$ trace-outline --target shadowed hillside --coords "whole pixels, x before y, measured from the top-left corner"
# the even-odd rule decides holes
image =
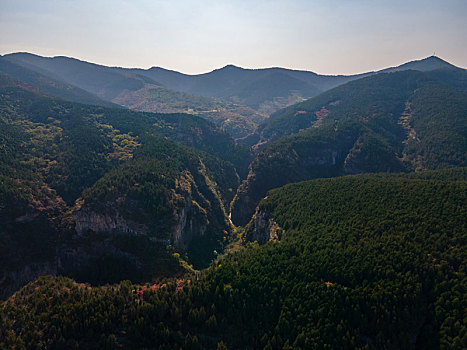
[[[186,259],[197,267],[207,265],[230,239],[231,227],[224,209],[232,199],[240,181],[234,163],[240,171],[248,162],[249,154],[247,150],[237,146],[233,139],[210,123],[196,116],[177,114],[153,114],[78,104],[48,97],[25,83],[0,75],[0,164],[1,192],[0,201],[1,273],[2,297],[36,277],[46,273],[63,273],[88,281],[99,283],[129,279],[136,281],[180,274],[187,269]],[[178,253],[181,258],[174,258],[173,253]]]

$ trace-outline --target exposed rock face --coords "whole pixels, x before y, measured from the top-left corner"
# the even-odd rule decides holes
[[[339,175],[339,160],[340,156],[334,148],[328,147],[306,152],[306,154],[299,154],[296,150],[291,149],[284,153],[274,152],[260,154],[257,159],[253,162],[248,177],[239,188],[231,206],[231,219],[237,225],[246,225],[250,220],[254,212],[256,207],[269,190],[278,187],[291,183],[318,177],[326,177]]]
[[[238,192],[232,203],[231,212],[231,221],[237,225],[245,225],[251,217],[254,212],[256,206],[261,198],[252,199],[248,192],[244,193]]]
[[[185,201],[185,205],[182,210],[179,216],[178,222],[175,227],[173,237],[174,243],[179,246],[185,246],[184,241],[190,241],[192,237],[184,237],[183,233],[185,229],[187,221],[188,213],[190,212],[191,206],[191,201]]]
[[[208,222],[205,211],[186,193],[185,196],[179,195],[179,197],[183,198],[184,206],[174,213],[172,217],[167,217],[165,221],[174,223],[167,232],[152,232],[146,224],[136,222],[128,219],[123,216],[115,203],[107,203],[99,208],[95,208],[92,204],[83,206],[73,212],[73,216],[75,224],[75,230],[78,235],[83,235],[89,232],[95,232],[109,234],[146,235],[150,236],[156,241],[172,242],[176,246],[185,250],[195,236],[203,236],[206,231]]]
[[[80,235],[89,231],[105,233],[141,234],[147,234],[148,230],[146,225],[137,223],[123,218],[117,210],[109,203],[109,204],[105,206],[105,210],[99,212],[92,209],[91,207],[85,206],[76,211],[73,212],[73,216],[75,223],[75,230]]]
[[[103,203],[93,199],[79,200],[72,215],[74,219],[76,233],[81,236],[88,233],[136,235],[147,236],[154,242],[173,245],[179,249],[186,250],[190,245],[192,241],[204,236],[207,231],[212,233],[220,231],[216,227],[227,223],[217,222],[219,216],[226,217],[220,198],[211,181],[205,174],[206,170],[201,166],[194,175],[187,170],[181,172],[180,176],[176,179],[174,188],[168,189],[161,196],[160,200],[167,203],[166,208],[150,206],[146,206],[138,197],[132,198],[131,194],[120,192],[115,198]]]
[[[141,211],[141,223],[130,219],[124,207],[118,205],[118,201],[99,203],[80,203],[71,214],[74,222],[74,231],[64,233],[61,242],[53,242],[55,246],[50,256],[41,261],[32,261],[14,269],[0,265],[0,299],[6,298],[27,283],[43,275],[65,275],[85,281],[94,280],[99,283],[99,278],[105,277],[106,269],[111,265],[105,261],[116,263],[113,277],[123,268],[122,276],[127,279],[143,276],[163,276],[169,269],[171,273],[179,273],[184,269],[172,258],[173,246],[186,251],[192,242],[207,234],[209,223],[213,221],[208,215],[209,205],[222,205],[214,202],[214,192],[209,201],[200,193],[190,178],[173,191],[174,209],[166,216],[154,219],[147,213]],[[14,223],[21,224],[37,219],[37,215],[28,214],[18,218]],[[136,249],[131,247],[134,242],[148,242],[143,247],[151,252],[149,257],[141,245]],[[128,248],[117,241],[132,242]],[[140,208],[139,202],[131,201],[135,208]],[[205,192],[206,196],[211,193]]]
[[[195,237],[204,235],[206,231],[207,218],[205,217],[205,213],[193,202],[191,198],[185,198],[185,205],[180,212],[178,216],[178,220],[173,231],[173,239],[175,246],[186,249],[193,239]]]
[[[14,236],[23,246],[27,260],[20,257],[15,258],[15,263],[7,266],[1,258],[11,253],[6,250],[0,254],[0,296],[5,298],[25,284],[42,275],[54,275],[61,274],[92,283],[112,283],[124,279],[140,281],[180,274],[186,269],[172,253],[178,252],[196,268],[202,268],[208,265],[215,256],[213,252],[221,252],[224,244],[222,238],[231,228],[216,184],[209,177],[202,162],[192,166],[192,171],[184,170],[175,178],[167,181],[165,172],[160,176],[158,167],[139,175],[145,182],[137,178],[122,185],[114,192],[109,192],[107,186],[105,196],[88,195],[79,199],[71,213],[64,207],[56,211],[53,206],[45,206],[44,210],[29,211],[24,209],[0,226],[0,233],[22,232],[23,236]],[[34,234],[36,229],[42,234],[40,242]],[[148,186],[143,190],[138,190],[144,185]],[[4,261],[13,261],[12,256]],[[36,241],[27,239],[36,237]]]
[[[252,242],[256,241],[260,244],[264,244],[271,240],[278,240],[281,238],[281,234],[282,230],[272,217],[270,213],[264,210],[257,210],[255,214],[247,227],[246,236],[245,235],[246,240]]]

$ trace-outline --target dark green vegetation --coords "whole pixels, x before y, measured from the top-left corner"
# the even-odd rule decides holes
[[[25,53],[18,53],[4,56],[0,62],[0,69],[8,63],[25,69],[19,74],[11,67],[5,67],[4,73],[33,84],[40,80],[40,88],[43,88],[47,80],[56,79],[69,86],[67,93],[54,91],[63,90],[61,86],[54,86],[50,92],[63,98],[78,102],[109,105],[109,101],[128,108],[140,111],[164,113],[186,113],[195,114],[213,122],[224,129],[236,138],[244,137],[253,132],[258,123],[265,119],[266,115],[245,106],[208,97],[199,96],[195,91],[191,94],[170,89],[162,85],[141,70],[132,70],[106,67],[66,57],[47,58]],[[77,91],[93,95],[95,100],[100,100],[101,103],[85,100],[83,96],[79,96],[81,100],[76,99]],[[37,78],[34,74],[41,74],[41,79]]]
[[[257,125],[264,121],[270,113],[319,94],[330,89],[350,81],[374,74],[374,72],[350,76],[326,76],[306,71],[299,71],[280,68],[254,69],[244,69],[231,65],[205,74],[188,75],[156,67],[146,70],[102,66],[66,57],[48,58],[26,53],[6,54],[2,59],[13,63],[50,79],[71,85],[66,95],[76,101],[76,90],[73,96],[71,87],[93,94],[100,99],[113,102],[135,110],[151,112],[173,113],[184,112],[199,115],[222,127],[236,139],[243,138],[253,133]],[[398,67],[391,68],[382,71],[395,71],[411,69],[422,71],[428,71],[443,68],[453,68],[450,64],[436,57],[430,57],[419,61],[414,61]]]
[[[428,72],[408,71],[375,75],[348,83],[301,103],[289,107],[274,114],[258,129],[257,134],[261,141],[258,146],[264,147],[253,162],[246,182],[240,187],[232,208],[233,223],[244,225],[248,222],[257,204],[269,189],[282,186],[288,183],[314,178],[371,172],[394,172],[467,166],[467,98],[465,92],[467,85],[465,70],[453,68]]]
[[[1,308],[2,347],[33,348],[40,344],[48,348],[97,348],[122,346],[126,348],[209,348],[321,349],[325,348],[380,349],[463,349],[467,344],[466,306],[467,286],[466,266],[467,212],[467,168],[430,172],[407,176],[368,175],[316,180],[290,185],[272,191],[261,204],[245,235],[248,240],[261,235],[269,228],[276,238],[264,245],[249,244],[241,251],[224,258],[197,277],[151,288],[122,283],[116,286],[91,288],[63,278],[42,278],[26,286],[5,302]]]
[[[63,273],[91,282],[113,282],[123,280],[146,281],[159,276],[176,275],[186,270],[187,265],[172,255],[177,251],[195,267],[206,266],[228,242],[231,230],[224,208],[232,200],[239,183],[238,171],[244,175],[250,158],[248,149],[237,146],[230,136],[199,117],[180,114],[152,114],[78,104],[48,97],[30,85],[0,74],[0,243],[2,296],[6,296],[26,282],[44,273]]]
[[[426,99],[431,105],[440,104],[439,101],[431,101],[431,97],[435,97],[446,90],[451,93],[465,92],[467,88],[467,73],[464,69],[451,68],[427,72],[413,71],[405,71],[388,74],[382,74],[357,80],[338,87],[316,97],[281,110],[271,116],[269,120],[261,125],[258,132],[262,141],[272,138],[276,139],[288,135],[296,133],[312,126],[316,126],[347,117],[361,120],[370,124],[383,117],[388,118],[392,117],[398,119],[406,107],[406,103],[419,96]],[[425,96],[421,92],[429,92],[432,96]]]
[[[0,304],[0,348],[75,348],[314,349],[467,349],[467,280],[465,274],[467,227],[467,73],[433,57],[394,68],[380,74],[354,81],[277,112],[241,143],[254,145],[253,151],[237,144],[227,131],[239,138],[250,133],[262,117],[249,107],[271,111],[358,77],[324,77],[312,73],[279,69],[245,70],[232,66],[194,77],[159,69],[142,70],[104,67],[63,57],[50,59],[26,54],[0,56],[0,298],[10,298]],[[143,110],[190,111],[223,126],[225,132],[199,116],[178,113],[164,114],[130,111],[121,106]],[[234,222],[246,226],[237,230],[228,218],[230,203]],[[291,182],[320,178],[271,190]],[[365,172],[375,175],[338,176]]]

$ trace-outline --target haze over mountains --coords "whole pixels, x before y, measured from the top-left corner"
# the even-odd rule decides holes
[[[244,137],[253,132],[255,127],[264,120],[269,114],[289,105],[302,101],[346,82],[376,73],[372,72],[350,76],[323,76],[312,72],[291,70],[282,68],[253,69],[245,69],[231,65],[205,74],[195,75],[188,75],[156,67],[145,70],[101,66],[71,58],[61,57],[48,58],[25,53],[3,55],[4,59],[51,78],[67,83],[91,93],[101,98],[136,110],[152,112],[185,112],[198,114],[216,123],[238,138]],[[435,56],[385,70],[392,71],[411,69],[422,71],[454,67]],[[6,72],[14,67],[4,68]]]
[[[0,296],[8,299],[0,304],[0,347],[34,348],[38,343],[51,348],[226,348],[304,349],[325,347],[373,349],[388,348],[462,348],[467,342],[466,307],[467,215],[467,71],[434,56],[378,71],[349,76],[327,76],[282,68],[246,69],[230,65],[202,75],[188,75],[155,67],[146,70],[103,66],[65,57],[46,58],[25,52],[0,56]],[[78,283],[63,277],[36,278],[45,274],[73,277]]]

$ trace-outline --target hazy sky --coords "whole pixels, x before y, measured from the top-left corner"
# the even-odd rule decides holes
[[[147,68],[157,66],[189,73],[201,73],[230,64],[251,68],[276,66],[310,70],[324,74],[349,74],[378,69],[425,57],[434,53],[458,66],[467,67],[467,0],[232,0],[10,0],[0,0],[0,54],[21,51],[26,51],[46,56],[64,55],[106,65]]]

